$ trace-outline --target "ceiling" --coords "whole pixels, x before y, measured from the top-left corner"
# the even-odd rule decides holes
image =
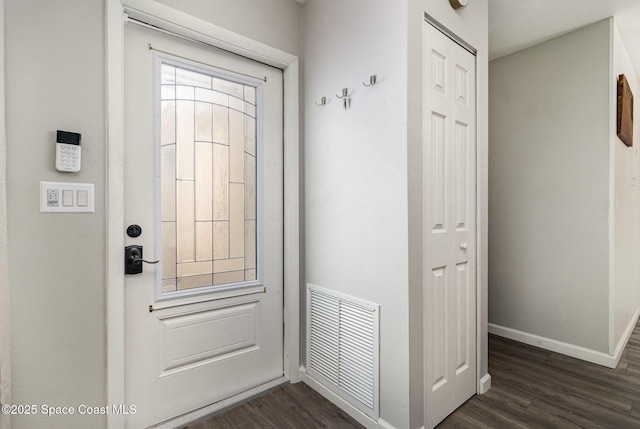
[[[640,0],[489,0],[489,49],[490,59],[495,59],[552,38],[559,35],[611,16],[615,16],[618,27],[636,70],[640,72]]]

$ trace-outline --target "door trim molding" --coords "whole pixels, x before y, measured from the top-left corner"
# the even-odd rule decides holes
[[[106,88],[107,166],[106,212],[107,224],[106,298],[107,304],[107,404],[125,404],[124,379],[125,375],[124,358],[124,276],[122,272],[122,253],[124,246],[124,170],[123,165],[124,143],[124,13],[175,33],[282,69],[284,81],[284,294],[284,377],[291,382],[300,382],[299,311],[299,293],[300,274],[299,261],[300,241],[299,210],[300,205],[299,190],[299,61],[298,57],[232,32],[200,19],[151,0],[107,0],[105,4],[106,34],[105,40],[107,84]],[[124,415],[108,415],[108,429],[124,428]]]

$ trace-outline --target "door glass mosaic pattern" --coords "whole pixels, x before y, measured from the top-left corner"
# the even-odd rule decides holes
[[[166,292],[257,280],[256,208],[256,88],[217,77],[167,64],[161,64],[161,175],[162,273],[163,291]]]

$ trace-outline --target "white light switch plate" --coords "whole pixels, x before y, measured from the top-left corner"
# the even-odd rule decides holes
[[[94,213],[94,184],[55,182],[40,182],[40,213],[66,212],[87,213]]]

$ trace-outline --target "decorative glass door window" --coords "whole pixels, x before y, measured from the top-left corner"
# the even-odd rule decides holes
[[[172,63],[161,63],[160,137],[161,143],[161,192],[162,291],[169,292],[257,280],[257,188],[256,87],[226,79],[199,70],[195,71]]]

